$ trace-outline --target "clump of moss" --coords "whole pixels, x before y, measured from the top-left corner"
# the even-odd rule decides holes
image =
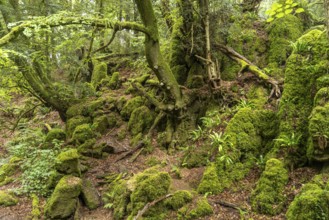
[[[66,135],[65,131],[62,131],[64,130],[57,128],[53,128],[55,129],[51,129],[47,135],[45,139],[45,142],[50,143],[54,140],[56,139],[58,140],[65,141],[66,139]]]
[[[18,203],[18,199],[9,193],[6,192],[1,190],[0,193],[0,206],[13,206],[17,204]]]
[[[118,89],[120,87],[120,83],[119,76],[120,76],[119,72],[114,72],[112,75],[108,85],[110,88],[114,90],[114,89]]]
[[[200,184],[199,185],[197,190],[198,192],[203,194],[207,193],[218,194],[222,189],[223,188],[221,184],[220,183],[217,173],[216,166],[214,163],[210,163],[212,164],[208,165],[203,175],[203,177]]]
[[[196,202],[196,206],[195,204],[194,207],[190,205],[185,206],[178,210],[178,219],[181,220],[186,220],[197,219],[209,215],[213,214],[213,210],[207,199],[203,197],[199,197]]]
[[[73,216],[75,211],[77,207],[78,200],[78,196],[80,195],[82,187],[82,181],[80,178],[72,176],[64,176],[57,184],[55,189],[50,198],[47,202],[45,208],[45,214],[47,218],[52,219],[65,219]]]
[[[133,111],[130,117],[128,124],[128,129],[132,134],[134,136],[140,133],[143,133],[144,131],[152,126],[153,118],[154,120],[153,114],[149,109],[149,108],[145,106],[141,106]]]
[[[66,122],[66,131],[69,137],[71,137],[76,127],[83,124],[87,124],[91,122],[91,121],[89,117],[85,117],[81,116],[78,115],[78,116],[71,118]]]
[[[288,173],[283,164],[280,160],[272,158],[266,162],[266,165],[265,169],[257,183],[256,187],[251,196],[251,202],[253,210],[263,214],[275,215],[281,212],[284,206],[285,198],[283,192],[284,188],[288,181]]]
[[[182,207],[188,203],[192,201],[193,197],[191,193],[189,191],[183,190],[177,190],[173,195],[173,196],[165,200],[164,205],[169,208],[173,210],[177,210]]]
[[[31,196],[32,200],[32,204],[31,219],[34,220],[39,220],[41,216],[41,213],[39,205],[39,199],[37,195],[33,194]]]
[[[139,107],[141,107],[144,103],[144,101],[142,97],[138,96],[127,101],[127,103],[125,104],[120,112],[121,116],[126,120],[128,120],[133,111]]]
[[[9,162],[10,163],[3,164],[0,168],[0,183],[1,185],[5,185],[6,182],[10,182],[10,181],[9,177],[14,174],[18,167],[18,163],[21,159],[17,157],[12,157]]]
[[[98,117],[93,120],[92,129],[93,130],[102,134],[104,134],[109,127],[109,124],[108,119],[106,115],[103,115]]]
[[[85,142],[90,139],[94,138],[95,136],[92,130],[90,125],[88,124],[83,124],[76,127],[73,133],[72,140],[78,144],[81,144]]]
[[[211,155],[212,149],[211,145],[197,146],[194,145],[189,147],[184,156],[182,162],[182,166],[189,168],[199,167],[206,166]]]
[[[104,62],[94,62],[94,69],[92,75],[91,82],[95,89],[96,89],[101,82],[103,78],[104,80],[107,76],[107,64]]]
[[[286,214],[286,218],[290,220],[298,220],[319,219],[326,219],[329,215],[329,210],[328,206],[329,202],[329,192],[321,188],[320,186],[313,183],[309,183],[304,185],[300,193],[296,196],[291,204],[290,204]]]
[[[77,151],[77,149],[71,149],[60,153],[57,157],[56,170],[60,172],[60,173],[69,174],[80,176],[81,174],[80,168],[80,163],[79,159],[80,157]]]
[[[87,179],[83,180],[82,189],[82,194],[81,192],[82,198],[87,207],[91,210],[98,208],[101,204],[101,202],[100,198],[98,194],[99,194],[97,190],[92,184],[90,180],[85,180]]]

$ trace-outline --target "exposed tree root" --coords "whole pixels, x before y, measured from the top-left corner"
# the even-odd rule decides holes
[[[231,48],[221,44],[217,44],[214,46],[227,56],[238,63],[241,67],[239,73],[242,73],[243,71],[248,70],[255,75],[266,82],[272,85],[272,90],[270,96],[271,98],[274,94],[274,96],[279,97],[281,96],[281,91],[279,87],[279,82],[266,74],[259,68],[246,58]]]
[[[237,210],[247,211],[247,209],[239,206],[235,204],[224,201],[218,200],[214,201],[212,201],[213,203],[218,204],[225,207],[231,208]]]
[[[115,163],[126,158],[131,155],[132,155],[140,149],[141,149],[145,146],[144,142],[140,141],[142,142],[139,142],[137,146],[131,150],[126,153],[115,161]]]

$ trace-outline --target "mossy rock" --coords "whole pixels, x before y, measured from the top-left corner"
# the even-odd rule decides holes
[[[94,88],[97,88],[100,83],[101,83],[102,79],[105,79],[107,76],[107,64],[104,62],[100,62],[94,61],[94,67],[92,75],[91,82]]]
[[[72,176],[64,176],[58,183],[55,188],[55,189],[50,198],[47,202],[45,208],[45,214],[47,218],[52,219],[66,219],[74,215],[77,207],[78,199],[82,189],[82,181],[80,178]]]
[[[322,106],[326,105],[329,101],[329,87],[326,87],[319,89],[314,98],[314,106]]]
[[[60,173],[76,175],[76,176],[80,176],[81,174],[80,167],[80,163],[79,159],[80,157],[78,153],[77,149],[71,149],[60,153],[57,157],[56,170],[60,172]]]
[[[215,194],[217,194],[221,192],[223,188],[223,187],[220,183],[217,173],[216,166],[214,163],[210,163],[212,164],[209,164],[204,172],[202,180],[197,189],[198,192],[202,194],[210,193]]]
[[[108,125],[109,129],[113,128],[119,125],[120,125],[120,115],[119,115],[116,113],[110,113],[107,117],[108,121]]]
[[[283,193],[285,186],[288,181],[288,173],[283,164],[280,160],[272,158],[266,162],[266,166],[265,169],[257,183],[255,189],[251,195],[251,203],[253,210],[263,214],[274,215],[278,214],[283,210],[285,201],[286,199]]]
[[[92,100],[87,100],[89,99],[82,100],[77,104],[73,105],[67,110],[66,115],[68,119],[78,116],[80,116],[89,117],[94,116],[95,112],[102,109],[104,106],[106,102],[106,100],[101,98],[100,99]]]
[[[106,143],[100,143],[96,144],[96,139],[89,139],[83,144],[78,147],[78,149],[79,153],[85,156],[91,157],[94,158],[102,158],[105,152],[109,154],[114,153],[114,148]]]
[[[141,107],[144,103],[144,101],[142,97],[138,96],[127,101],[127,103],[125,104],[120,112],[120,113],[123,118],[123,119],[128,120],[133,111],[139,107]]]
[[[304,185],[300,193],[296,196],[291,204],[290,204],[285,217],[289,220],[298,220],[321,219],[327,219],[329,216],[329,193],[327,190],[323,190],[320,186],[312,183],[307,183],[309,184]]]
[[[2,190],[0,190],[0,206],[5,206],[5,207],[9,206],[13,206],[17,204],[18,203],[18,199],[16,197],[9,193]]]
[[[79,115],[69,119],[66,123],[66,131],[69,137],[71,137],[76,127],[83,124],[87,124],[91,122],[90,118],[89,117],[79,116]]]
[[[155,169],[157,168],[150,168],[141,173],[138,174],[128,182],[128,185],[132,191],[130,198],[131,202],[129,206],[130,216],[135,216],[139,210],[143,208],[148,202],[151,202],[158,198],[167,194],[171,183],[170,175],[166,172],[160,172]]]
[[[193,146],[189,147],[184,156],[182,162],[182,166],[189,168],[192,168],[206,166],[211,155],[212,149],[213,148],[209,145],[205,145],[201,147]]]
[[[120,73],[118,72],[114,72],[112,75],[110,80],[108,84],[109,88],[114,90],[119,88],[120,86],[120,78],[119,80]]]
[[[197,200],[195,205],[191,205],[189,204],[185,206],[178,210],[178,219],[181,220],[188,220],[197,219],[213,214],[213,209],[211,205],[209,204],[207,199],[203,197],[199,197]]]
[[[85,142],[90,139],[94,138],[95,137],[94,133],[91,128],[90,124],[84,124],[77,126],[74,131],[72,136],[72,140],[76,143],[81,144]]]
[[[154,119],[153,113],[149,110],[149,108],[145,106],[141,106],[133,111],[130,117],[128,124],[128,129],[132,134],[134,136],[140,133],[142,133],[146,130],[150,128]]]
[[[46,136],[45,141],[45,142],[50,143],[54,140],[57,139],[55,140],[65,141],[66,139],[66,134],[64,130],[57,128],[53,128],[55,129],[51,129]]]
[[[1,183],[7,180],[8,182],[8,178],[16,172],[19,166],[18,162],[22,160],[21,159],[17,157],[12,157],[9,162],[10,163],[3,164],[0,168],[0,183]]]
[[[83,179],[82,190],[82,198],[85,205],[91,210],[98,208],[101,204],[101,202],[99,194],[97,190],[93,185],[91,181],[85,179],[84,181]]]
[[[164,201],[164,205],[169,208],[173,210],[177,210],[182,207],[188,203],[192,201],[193,197],[191,193],[189,191],[183,190],[179,190],[175,192],[172,197],[169,198]]]
[[[94,119],[93,122],[92,127],[91,127],[93,131],[100,132],[98,133],[104,134],[107,130],[109,128],[109,124],[108,119],[106,115],[101,115],[103,116],[100,116]]]

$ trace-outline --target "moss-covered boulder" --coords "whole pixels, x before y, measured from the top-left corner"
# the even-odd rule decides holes
[[[77,126],[74,131],[72,136],[72,140],[76,143],[78,144],[82,144],[88,140],[94,138],[95,136],[95,135],[91,128],[90,124],[84,124]]]
[[[213,214],[213,209],[211,205],[209,204],[207,199],[203,197],[199,197],[195,203],[196,204],[189,204],[185,206],[178,210],[178,219],[181,220],[186,220],[197,219]]]
[[[94,64],[94,69],[92,75],[91,82],[95,89],[96,89],[101,82],[103,78],[104,80],[107,76],[107,64],[105,62],[101,62],[95,61]]]
[[[8,178],[16,172],[16,171],[19,166],[19,164],[18,164],[21,160],[20,158],[16,157],[12,157],[8,163],[3,164],[0,168],[0,183],[1,185],[5,185],[5,182],[8,182],[9,180]]]
[[[1,190],[0,193],[0,206],[13,206],[17,204],[18,203],[18,199],[16,197],[9,193]]]
[[[49,219],[67,219],[72,216],[73,216],[77,207],[78,202],[78,198],[81,192],[82,188],[82,181],[80,178],[68,175],[70,176],[64,176],[58,183],[55,188],[55,189],[50,198],[47,202],[45,208],[45,216]]]
[[[100,116],[94,119],[93,122],[92,127],[91,127],[93,131],[100,132],[98,133],[104,134],[107,130],[109,127],[109,123],[108,119],[106,115],[101,115],[103,116]]]
[[[173,192],[173,196],[169,198],[164,201],[165,206],[173,210],[177,210],[182,207],[188,203],[192,201],[193,197],[191,193],[189,191],[183,190],[179,190],[174,193]]]
[[[142,97],[141,96],[137,96],[127,101],[127,103],[125,104],[120,112],[121,116],[126,120],[127,120],[131,117],[130,116],[134,110],[140,107],[144,104],[144,101]]]
[[[54,140],[56,139],[58,140],[65,141],[66,139],[66,134],[64,130],[57,128],[53,128],[55,129],[51,129],[46,136],[45,141],[45,142],[50,143]]]
[[[153,118],[154,120],[153,114],[149,109],[149,108],[145,106],[141,106],[133,111],[130,117],[128,124],[128,129],[134,136],[140,133],[142,133],[146,130],[152,126]]]
[[[289,206],[288,210],[285,217],[289,220],[298,220],[321,219],[327,219],[329,216],[329,192],[323,189],[318,185],[313,183],[309,183],[304,185],[300,193],[295,197],[293,201]]]
[[[81,174],[80,168],[80,163],[79,159],[80,157],[78,153],[77,149],[71,149],[60,153],[57,157],[56,170],[60,172],[60,173],[76,175],[76,176],[80,176]]]
[[[262,214],[275,215],[281,212],[284,206],[285,200],[286,199],[283,192],[286,185],[288,181],[288,173],[283,164],[280,160],[274,158],[267,161],[265,169],[257,183],[255,189],[252,193],[251,198],[252,209]]]
[[[97,190],[93,185],[91,181],[85,179],[84,181],[83,179],[82,190],[82,198],[85,205],[91,210],[98,208],[101,204],[101,202],[99,194]]]
[[[69,137],[71,137],[76,127],[83,124],[87,124],[91,122],[90,118],[89,117],[79,116],[79,115],[69,119],[66,123],[66,131]]]
[[[211,163],[211,164],[207,166],[206,170],[204,172],[202,180],[197,189],[198,192],[204,194],[208,193],[217,194],[223,189],[222,185],[220,183],[217,173],[217,171],[215,163]]]

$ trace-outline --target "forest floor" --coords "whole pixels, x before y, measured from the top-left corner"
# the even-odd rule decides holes
[[[124,173],[128,176],[132,176],[146,169],[155,165],[159,165],[160,170],[168,172],[172,179],[172,188],[176,190],[191,190],[196,189],[203,175],[204,167],[190,169],[181,167],[181,163],[184,152],[177,150],[170,153],[165,149],[155,147],[152,153],[125,157],[121,159],[124,154],[131,149],[129,137],[119,142],[115,137],[118,130],[110,130],[97,141],[107,142],[114,147],[114,153],[102,159],[91,158],[81,161],[90,168],[84,175],[94,184],[101,195],[106,193],[106,185],[101,177],[115,173]],[[217,195],[208,195],[207,198],[214,211],[213,215],[202,218],[211,220],[244,219],[285,219],[285,213],[288,205],[304,184],[311,180],[313,176],[320,172],[317,168],[298,168],[289,174],[289,182],[286,187],[284,193],[287,199],[286,207],[284,208],[283,212],[276,216],[268,216],[257,214],[251,210],[250,200],[250,196],[261,174],[260,168],[256,165],[244,179],[233,183],[230,188]],[[20,196],[18,205],[7,207],[0,207],[0,220],[10,220],[31,219],[30,214],[32,210],[32,199],[26,196]],[[103,207],[91,211],[81,205],[80,212],[80,219],[89,220],[98,220],[113,219],[112,211]],[[47,123],[57,124],[65,130],[65,126],[56,112],[52,111],[44,115],[31,126],[40,127]],[[2,129],[0,133],[0,159],[6,157],[7,153],[4,145],[16,135],[8,129]],[[15,181],[11,183],[1,187],[0,190],[11,189],[15,189],[20,187],[20,181]],[[40,207],[45,204],[46,199],[40,198]],[[118,92],[117,95],[124,95],[123,92]],[[16,173],[17,180],[19,178],[20,173]],[[154,147],[157,140],[153,139]],[[18,99],[16,104],[19,104],[20,99]],[[179,174],[176,173],[179,168]],[[42,207],[40,212],[43,213]]]

